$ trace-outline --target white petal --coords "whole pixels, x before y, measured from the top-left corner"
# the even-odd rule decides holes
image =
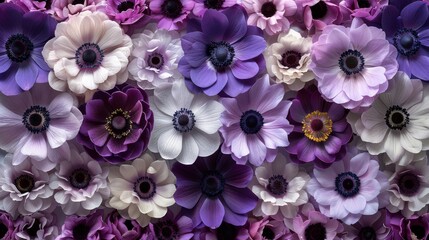
[[[198,146],[199,152],[198,156],[202,156],[205,157],[210,155],[214,153],[219,147],[221,143],[221,139],[219,133],[209,134],[207,134],[195,128],[192,132],[192,136],[193,136]]]
[[[165,159],[173,159],[177,157],[180,153],[182,150],[182,138],[183,138],[182,134],[173,128],[165,132],[159,137],[158,142],[158,149],[161,156]]]
[[[84,201],[81,203],[83,208],[87,210],[91,210],[95,209],[100,206],[102,202],[102,198],[100,194],[96,193],[91,199],[86,199],[88,200]]]
[[[182,151],[176,159],[181,163],[186,165],[190,165],[194,163],[198,156],[199,152],[199,148],[196,142],[192,136],[188,133],[184,134],[183,141]]]
[[[33,134],[28,138],[26,143],[24,145],[21,150],[21,153],[28,156],[34,156],[40,158],[46,158],[47,156],[47,147],[45,138],[43,134]]]
[[[218,131],[218,130],[222,125],[219,119],[221,114],[224,110],[223,105],[216,101],[211,101],[211,100],[199,106],[192,104],[191,109],[195,115],[195,127],[209,134],[212,134]],[[196,96],[194,101],[200,98],[200,96]]]

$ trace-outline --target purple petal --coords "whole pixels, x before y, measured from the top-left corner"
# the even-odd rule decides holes
[[[203,223],[207,226],[213,229],[218,228],[221,224],[223,220],[225,213],[225,209],[220,200],[218,199],[214,199],[206,198],[200,210],[200,216]]]
[[[199,184],[195,183],[196,184],[192,184],[178,187],[177,190],[174,195],[174,198],[177,204],[185,208],[190,209],[194,208],[200,198],[202,194],[200,189]]]
[[[187,51],[185,51],[185,57],[190,66],[194,67],[198,67],[204,63],[208,58],[206,54],[206,50],[207,48],[205,44],[198,42],[194,42],[192,45],[191,49]]]
[[[209,96],[213,96],[218,94],[224,89],[228,82],[228,74],[224,72],[217,72],[217,81],[213,85],[208,88],[204,89],[204,93]]]
[[[234,43],[240,39],[246,34],[247,30],[247,25],[245,15],[243,11],[240,6],[236,5],[235,5],[222,12],[225,14],[229,21],[229,26],[225,34],[224,39],[231,44]]]
[[[248,214],[242,214],[234,213],[229,207],[225,206],[225,212],[224,221],[233,225],[238,226],[242,226],[246,223],[248,218],[247,215]]]
[[[108,100],[113,109],[117,109],[126,106],[127,102],[127,94],[121,91],[115,91],[117,92],[113,92],[110,99]]]
[[[186,58],[187,57],[182,57],[179,61],[178,68],[179,72],[186,78],[190,78],[190,72],[192,68],[189,64]]]
[[[34,49],[31,56],[32,58],[40,68],[46,71],[50,71],[51,69],[47,64],[44,59],[41,53],[41,52],[43,48],[37,48],[35,49]]]
[[[131,132],[126,138],[124,142],[124,144],[128,145],[129,144],[137,142],[142,134],[143,130],[141,129],[133,129]],[[144,144],[144,142],[139,143],[142,144]]]
[[[0,74],[6,72],[10,67],[12,63],[12,62],[8,57],[6,54],[0,54]]]
[[[427,3],[426,3],[422,1],[418,1],[410,4],[403,9],[401,13],[402,20],[404,25],[404,27],[412,29],[417,29],[423,26],[426,22],[429,16],[429,9]],[[383,12],[383,17],[386,13]]]
[[[427,30],[424,30],[418,33],[419,39],[422,44],[423,45],[429,47],[429,29],[425,29]]]
[[[0,85],[0,91],[4,94],[8,96],[16,95],[22,92],[22,90],[18,85],[15,80],[15,76],[17,69],[16,65],[11,65],[13,66],[9,70],[2,74],[0,74],[0,80],[1,78]]]
[[[201,23],[202,30],[205,35],[206,38],[216,42],[221,41],[224,35],[224,34],[228,27],[229,22],[226,16],[220,12],[212,9],[208,9],[205,13],[202,19],[202,25]]]
[[[225,93],[231,97],[234,97],[241,93],[245,91],[244,88],[245,87],[241,81],[237,81],[239,80],[231,73],[233,72],[225,72],[227,73],[223,75],[227,75],[228,79],[227,83],[223,90]]]
[[[192,48],[193,43],[198,42],[205,43],[205,38],[203,33],[201,32],[192,32],[184,35],[181,39],[181,44],[184,51],[190,51]]]
[[[28,36],[36,47],[43,47],[47,40],[53,37],[57,22],[53,18],[46,14],[39,12],[27,12],[23,17],[23,21],[26,23],[22,25],[24,34]]]
[[[88,131],[88,135],[90,139],[95,145],[99,146],[103,146],[106,142],[109,136],[108,132],[107,131],[103,125],[101,125],[94,128],[93,128]]]
[[[235,62],[231,68],[231,70],[234,76],[239,79],[248,79],[253,77],[258,73],[259,69],[259,68],[258,64],[253,61],[238,61],[240,60],[236,61]]]
[[[393,36],[396,33],[398,24],[398,19],[397,19],[400,13],[399,14],[399,10],[392,6],[387,6],[383,9],[382,20],[382,27],[385,32],[386,32],[386,36],[389,37]]]
[[[85,119],[96,122],[104,123],[106,118],[109,114],[108,109],[106,109],[106,105],[102,100],[98,99],[94,99],[90,101],[89,101],[86,106],[86,112]]]
[[[303,145],[298,146],[298,154],[297,154],[300,161],[307,162],[309,162],[314,161],[315,157],[315,147],[310,140],[305,140],[307,141],[302,141],[298,143]]]
[[[18,85],[25,91],[29,90],[34,84],[36,80],[38,74],[38,70],[34,62],[30,60],[24,65],[20,65],[20,67],[17,72],[15,76],[15,79]]]
[[[252,179],[253,175],[253,171],[252,170],[249,166],[243,165],[234,165],[228,169],[224,174],[224,176],[226,180],[226,184],[239,188],[243,188],[247,187],[247,186]]]
[[[226,203],[234,213],[244,214],[249,212],[253,210],[256,206],[258,198],[253,193],[250,189],[247,188],[241,189],[233,187],[225,187],[224,191],[222,195]]]
[[[116,154],[127,151],[127,145],[124,145],[124,139],[119,139],[111,138],[107,143],[107,148],[114,154]]]
[[[429,72],[427,68],[428,68],[429,64],[429,56],[422,48],[417,54],[416,58],[411,61],[410,62],[410,66],[412,75],[416,76],[416,77],[421,79],[427,81],[429,80]]]
[[[263,37],[258,36],[254,35],[250,35],[237,42],[233,45],[235,52],[235,56],[239,59],[245,61],[243,60],[248,60],[253,58],[261,54],[262,54],[266,47],[266,43]]]
[[[22,23],[23,19],[22,17],[24,13],[24,11],[19,7],[18,6],[11,3],[0,4],[0,22],[4,24],[0,24],[0,35],[2,35],[8,33],[21,32]],[[8,23],[6,24],[3,23]]]
[[[205,64],[201,64],[203,65],[198,66],[198,68],[191,69],[190,75],[191,77],[192,82],[199,87],[204,88],[210,87],[211,86],[216,82],[217,78],[216,71],[210,68]]]

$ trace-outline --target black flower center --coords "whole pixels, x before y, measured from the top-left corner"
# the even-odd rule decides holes
[[[345,172],[338,175],[335,180],[335,189],[339,194],[345,198],[353,197],[359,193],[360,185],[360,181],[359,177],[355,174],[351,172]]]
[[[400,193],[406,196],[413,196],[419,192],[421,184],[420,179],[416,174],[411,171],[406,171],[402,173],[401,173],[397,181]]]
[[[151,178],[147,177],[141,177],[135,182],[134,187],[134,191],[138,194],[140,198],[145,199],[149,199],[153,197],[153,196],[156,192],[156,186],[154,182]]]
[[[396,105],[390,107],[389,108],[386,112],[385,117],[385,122],[387,126],[391,129],[396,130],[401,130],[405,127],[406,127],[409,122],[409,114],[406,109],[400,107]]]
[[[225,180],[223,176],[219,172],[215,171],[211,171],[207,173],[206,173],[201,182],[201,189],[203,193],[209,197],[214,198],[218,196],[223,192],[224,188]]]
[[[267,18],[271,18],[270,17],[274,16],[277,10],[275,4],[272,2],[266,2],[262,5],[261,9],[261,13]]]
[[[156,237],[156,239],[163,240],[172,240],[177,238],[179,231],[177,224],[176,224],[170,220],[165,220],[167,221],[160,221],[154,224],[154,230]]]
[[[206,8],[210,9],[214,9],[218,10],[221,9],[224,2],[224,0],[204,0],[204,4]]]
[[[87,240],[88,235],[90,231],[90,227],[83,223],[80,223],[74,227],[72,231],[74,240]]]
[[[313,20],[314,19],[320,19],[326,16],[328,10],[327,6],[325,2],[321,0],[316,4],[310,7],[311,12]]]
[[[0,222],[0,239],[3,239],[6,234],[7,234],[9,229],[8,228],[4,223]]]
[[[70,4],[75,5],[81,4],[84,5],[85,1],[86,0],[72,0],[74,1]]]
[[[178,131],[182,133],[191,131],[193,128],[195,124],[196,120],[195,121],[195,116],[192,111],[185,108],[181,108],[181,109],[175,112],[172,119],[174,128]]]
[[[93,43],[86,43],[81,46],[78,49],[75,54],[76,64],[82,69],[95,69],[99,67],[104,57],[104,53],[103,52],[97,44]]]
[[[357,1],[358,3],[359,8],[367,8],[371,7],[371,3],[367,0],[359,0]]]
[[[275,195],[282,195],[286,193],[287,191],[288,182],[287,181],[283,176],[279,175],[276,175],[269,178],[269,182],[267,186],[267,190],[271,193]]]
[[[125,111],[120,108],[119,108],[115,110],[106,118],[105,128],[111,136],[117,139],[120,139],[127,136],[131,133],[132,129],[133,123],[131,120],[131,116],[130,116],[128,111]]]
[[[424,239],[425,235],[426,235],[426,231],[425,227],[419,224],[417,225],[411,225],[410,228],[412,233],[416,238],[417,239]]]
[[[286,51],[286,52],[282,54],[282,58],[280,61],[281,64],[286,67],[291,68],[295,68],[299,66],[300,64],[299,62],[302,56],[301,53],[293,51]]]
[[[169,18],[174,19],[180,16],[182,12],[183,6],[180,0],[165,0],[161,6],[162,12],[164,15],[165,16]]]
[[[70,184],[75,188],[79,189],[83,189],[87,187],[92,179],[90,174],[86,169],[80,168],[75,170],[70,174],[69,179]]]
[[[133,9],[134,7],[134,2],[130,1],[123,1],[125,2],[121,2],[118,6],[117,9],[119,12],[123,12],[129,9]]]
[[[41,224],[39,220],[40,219],[35,219],[31,226],[31,227],[25,229],[25,231],[31,239],[37,238],[37,233],[41,228]]]
[[[361,72],[364,68],[365,61],[364,58],[360,52],[356,50],[353,50],[349,49],[341,54],[338,64],[342,71],[348,75],[356,74],[357,73]]]
[[[210,61],[216,69],[216,70],[221,71],[225,70],[228,67],[232,64],[234,56],[235,56],[235,52],[234,48],[228,43],[223,41],[221,42],[213,42],[208,45],[207,48],[206,52],[208,57]]]
[[[377,236],[375,230],[371,227],[367,226],[369,227],[363,227],[360,231],[358,237],[359,235],[359,240],[377,240]]]
[[[263,239],[270,240],[274,239],[275,235],[274,231],[269,227],[265,226],[267,227],[264,227],[262,234],[262,238],[263,237],[265,238]]]
[[[21,175],[15,179],[14,183],[19,192],[24,193],[30,192],[34,189],[35,185],[35,181],[33,177],[33,176],[27,174],[23,174]]]
[[[154,53],[150,55],[149,56],[147,61],[149,66],[150,67],[158,69],[162,69],[161,68],[164,64],[164,60],[162,55],[158,53]]]
[[[135,226],[134,225],[132,220],[128,220],[128,219],[124,221],[124,225],[126,226],[129,231],[133,230]]]
[[[312,224],[307,227],[305,231],[305,236],[306,240],[319,240],[326,239],[326,230],[325,226],[320,223],[315,223],[317,224]]]
[[[33,43],[31,42],[29,38],[22,34],[15,34],[11,36],[10,36],[5,45],[7,55],[11,61],[18,63],[24,62],[26,60],[30,57],[34,47]]]
[[[244,113],[243,114],[240,119],[240,126],[244,133],[249,134],[254,134],[259,132],[259,131],[262,127],[264,123],[264,119],[262,115],[258,112],[253,110],[249,110]]]
[[[222,240],[220,239],[226,240],[233,239],[237,239],[238,234],[240,229],[235,226],[224,222],[223,221],[220,227],[216,229],[216,239]]]
[[[411,56],[416,54],[420,48],[421,44],[417,33],[415,30],[403,28],[398,31],[395,35],[393,39],[394,45],[397,49],[399,53],[405,56]]]

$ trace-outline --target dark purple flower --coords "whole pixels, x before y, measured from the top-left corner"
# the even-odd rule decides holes
[[[236,226],[241,226],[245,224],[247,220],[247,213],[254,209],[257,202],[257,197],[246,187],[253,177],[253,171],[251,167],[246,165],[239,165],[232,159],[230,155],[224,155],[218,152],[208,157],[199,157],[194,165],[183,165],[177,162],[173,165],[172,170],[177,179],[177,190],[174,196],[177,204],[187,209],[193,209],[192,211],[194,226],[200,225],[201,221],[204,225],[213,229],[219,227],[223,221]]]
[[[387,239],[390,240],[404,239],[417,240],[424,240],[429,239],[429,213],[426,213],[421,216],[414,215],[409,218],[405,218],[402,214],[398,213],[387,213],[386,223],[387,227],[390,227],[391,233]]]
[[[164,240],[174,239],[181,240],[189,240],[194,236],[193,231],[193,222],[188,216],[183,216],[179,214],[175,216],[170,210],[163,218],[154,223],[149,223],[149,227],[151,234],[155,239]]]
[[[422,1],[417,1],[409,4],[404,7],[400,4],[386,6],[383,10],[382,15],[382,20],[381,25],[386,34],[387,39],[397,48],[399,54],[397,60],[399,64],[399,70],[404,72],[411,77],[416,77],[425,81],[429,81],[429,71],[426,69],[429,64],[429,5]]]
[[[208,227],[202,227],[195,230],[195,235],[193,239],[198,240],[221,239],[228,240],[232,239],[237,240],[248,240],[250,236],[248,230],[244,227],[236,226],[223,222],[218,228],[214,229],[212,229]]]
[[[353,240],[366,239],[386,239],[390,233],[390,229],[386,225],[386,210],[382,210],[373,215],[368,215],[362,216],[358,222],[352,225],[344,225],[345,231],[347,234],[347,239]]]
[[[14,223],[12,217],[8,213],[0,211],[0,239],[15,239],[16,231],[16,230],[14,227]]]
[[[46,14],[39,12],[30,12],[26,13],[17,6],[11,3],[0,4],[0,92],[6,95],[16,95],[33,87],[35,83],[43,83],[48,81],[48,74],[51,69],[46,63],[41,53],[46,42],[54,36],[54,31],[56,27],[56,21]]]
[[[351,127],[347,122],[346,117],[348,111],[340,105],[333,103],[328,103],[323,99],[315,86],[311,86],[298,92],[296,98],[292,101],[292,105],[289,112],[288,119],[294,127],[293,132],[289,134],[290,145],[285,149],[289,152],[291,160],[301,163],[313,162],[320,167],[327,167],[332,163],[340,159],[345,155],[346,151],[345,147],[352,137],[353,133]]]
[[[133,220],[129,220],[122,217],[120,215],[117,211],[114,211],[108,215],[106,219],[106,224],[111,231],[111,233],[116,236],[115,237],[116,239],[129,240],[136,240],[141,239],[142,236],[144,232],[143,228],[141,227],[137,221]]]
[[[134,24],[144,16],[144,10],[147,8],[145,0],[107,0],[105,10],[107,15],[112,19],[122,25],[127,25]]]
[[[282,219],[275,219],[271,217],[265,217],[259,220],[255,219],[249,219],[249,229],[250,239],[255,240],[260,240],[271,239],[275,240],[280,239],[290,239],[293,235],[290,231],[285,225]]]
[[[195,20],[188,23],[188,33],[182,37],[182,47],[184,51],[184,56],[179,63],[179,70],[184,76],[188,87],[192,92],[201,91],[210,96],[216,95],[222,93],[234,97],[248,90],[260,75],[266,72],[265,62],[262,54],[266,47],[266,43],[259,28],[247,25],[247,16],[243,8],[237,5],[235,5],[223,11],[218,11],[211,9],[207,10],[201,20]]]
[[[82,126],[77,137],[78,142],[82,144],[88,153],[95,159],[101,161],[106,161],[115,164],[134,159],[140,156],[147,147],[150,136],[153,126],[153,115],[150,109],[147,95],[144,90],[124,84],[107,91],[99,91],[94,94],[93,98],[82,107],[82,112],[85,114]]]
[[[56,225],[56,218],[54,215],[47,213],[43,213],[37,212],[29,216],[20,216],[15,224],[16,231],[16,236],[20,239],[48,240],[54,240],[58,235],[58,228]],[[9,239],[7,238],[1,238],[4,239]]]

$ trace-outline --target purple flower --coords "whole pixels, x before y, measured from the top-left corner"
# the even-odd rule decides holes
[[[56,218],[51,214],[37,212],[30,216],[21,216],[15,224],[16,232],[17,230],[16,236],[17,234],[18,239],[23,239],[28,240],[32,239],[37,240],[54,240],[58,235],[58,228],[56,225]],[[8,238],[1,238],[4,239],[10,239]]]
[[[397,213],[395,214],[389,213],[387,216],[387,226],[391,228],[392,234],[386,239],[391,240],[403,239],[418,240],[424,240],[429,238],[429,213],[426,213],[421,216],[414,215],[408,218],[403,217],[402,215]]]
[[[365,1],[357,0],[345,0],[340,3],[340,5],[346,8],[351,14],[351,16],[365,19],[366,20],[371,21],[377,18],[381,12],[383,7],[387,6],[388,4],[388,0],[363,0]],[[403,1],[405,0],[400,0]]]
[[[182,47],[184,51],[184,56],[179,62],[179,70],[184,76],[188,87],[192,92],[201,91],[210,96],[216,95],[222,93],[234,97],[248,90],[260,75],[266,72],[265,62],[262,54],[266,47],[266,43],[262,35],[261,30],[253,26],[247,26],[247,16],[243,8],[237,5],[235,5],[221,12],[211,9],[207,10],[201,20],[196,20],[188,24],[188,33],[182,37]]]
[[[94,12],[102,8],[102,4],[104,4],[104,0],[52,0],[52,4],[50,14],[58,21],[62,21],[66,20],[72,15],[74,15],[84,11],[89,11]],[[36,1],[38,0],[33,0]]]
[[[26,13],[17,6],[11,3],[5,3],[0,5],[0,25],[2,26],[0,30],[0,92],[6,95],[16,95],[33,87],[34,83],[43,83],[48,81],[48,75],[50,68],[45,62],[41,52],[46,42],[54,36],[54,32],[56,25],[56,21],[47,15],[39,12],[32,12]]]
[[[237,4],[237,0],[194,0],[195,4],[193,9],[192,11],[196,16],[201,17],[203,16],[205,12],[209,9],[222,10],[226,9],[236,4]]]
[[[387,239],[390,233],[390,229],[386,225],[386,211],[382,210],[373,215],[366,216],[362,216],[360,220],[356,223],[352,225],[345,225],[345,232],[347,232],[347,236],[345,236],[345,240],[375,239]]]
[[[194,165],[183,165],[177,162],[173,165],[172,170],[177,179],[177,190],[174,196],[177,204],[187,209],[193,209],[193,221],[195,227],[201,223],[213,229],[220,227],[223,221],[236,226],[241,226],[245,224],[247,220],[247,213],[254,209],[257,202],[257,198],[247,187],[252,178],[253,174],[252,168],[246,165],[237,165],[233,159],[228,155],[224,155],[218,152],[213,155],[208,157],[199,157]]]
[[[158,23],[158,27],[162,29],[171,30],[176,30],[181,29],[184,25],[185,20],[191,12],[194,6],[194,2],[191,0],[153,0],[149,2],[149,7],[152,15],[155,19],[159,19]]]
[[[26,12],[31,12],[35,11],[48,13],[50,14],[52,13],[51,9],[52,1],[50,0],[46,1],[30,0],[10,0],[4,2],[10,2],[18,6],[23,10]]]
[[[396,47],[399,53],[397,59],[399,66],[399,70],[405,72],[408,76],[420,78],[425,81],[429,81],[429,71],[426,69],[429,64],[429,5],[421,0],[408,5],[401,10],[394,6],[388,6],[383,9],[382,18],[382,29],[385,31],[387,39]]]
[[[298,92],[296,97],[292,102],[291,108],[289,112],[288,119],[295,129],[289,134],[290,145],[285,149],[289,152],[291,160],[301,163],[313,162],[319,167],[327,167],[332,163],[339,160],[345,155],[347,143],[352,139],[353,133],[350,124],[348,124],[346,118],[348,111],[338,104],[326,102],[321,96],[316,87],[313,85]]]
[[[244,164],[248,161],[255,166],[259,166],[265,161],[272,162],[276,156],[278,147],[285,147],[289,145],[288,134],[292,131],[292,127],[286,118],[291,104],[291,102],[283,99],[284,93],[284,89],[281,84],[269,85],[269,80],[267,76],[257,82],[248,92],[240,94],[237,98],[224,98],[220,100],[227,110],[223,112],[221,119],[223,126],[219,129],[224,139],[222,147],[222,153],[232,154],[233,159],[240,164]]]
[[[323,30],[327,25],[334,24],[338,24],[342,22],[343,16],[340,10],[339,4],[341,0],[304,0],[296,2],[298,3],[298,9],[302,9],[302,18],[307,29],[312,31],[317,30]],[[302,5],[301,8],[299,5]]]
[[[284,225],[283,220],[275,219],[269,217],[265,217],[259,220],[253,219],[249,219],[249,231],[250,239],[254,240],[258,240],[273,239],[273,240],[282,239],[291,235],[290,230]]]
[[[163,239],[168,240],[166,239],[189,240],[194,236],[193,231],[194,231],[193,226],[193,221],[188,217],[178,214],[175,216],[170,210],[163,218],[154,223],[150,223],[149,226],[150,231],[154,239]]]
[[[153,115],[150,109],[147,95],[144,90],[123,84],[109,91],[99,91],[95,93],[92,99],[86,103],[82,110],[85,115],[77,140],[83,145],[88,153],[95,159],[101,161],[106,161],[115,164],[134,159],[140,156],[147,147],[150,136],[153,126]]]
[[[9,213],[1,211],[0,212],[0,230],[1,228],[0,235],[0,239],[15,239],[16,232],[16,228],[14,226],[14,222],[12,217]]]
[[[106,224],[111,231],[112,234],[114,234],[116,239],[129,240],[135,240],[142,239],[142,236],[144,232],[143,228],[142,228],[136,220],[131,220],[123,218],[117,211],[114,211],[108,215],[106,219]]]
[[[128,0],[124,1],[118,0],[107,0],[105,10],[106,14],[113,20],[117,22],[122,25],[127,25],[134,24],[144,16],[144,11],[147,7],[146,4],[146,0]]]
[[[214,229],[208,228],[210,227],[205,227],[199,228],[195,230],[195,235],[193,239],[198,240],[202,240],[223,239],[227,240],[231,239],[238,240],[247,240],[249,239],[249,235],[248,230],[244,227],[236,226],[223,222],[218,228]]]

